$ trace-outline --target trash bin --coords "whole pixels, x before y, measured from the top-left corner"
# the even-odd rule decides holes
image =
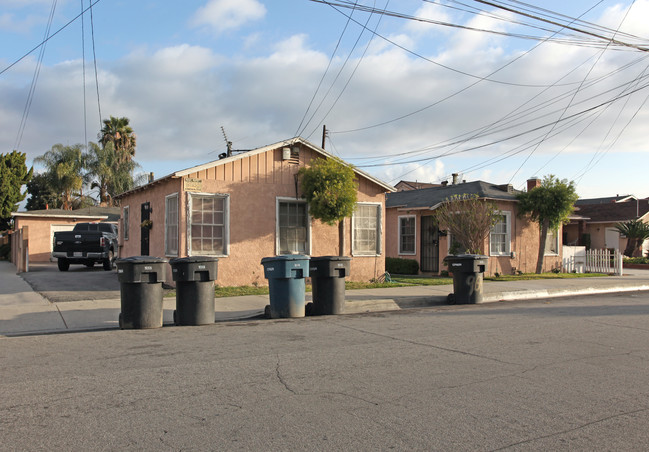
[[[307,313],[314,315],[334,315],[343,313],[345,306],[345,277],[350,275],[351,257],[331,256],[321,256],[319,257],[312,257],[310,261],[310,272],[312,287],[313,304],[307,308]]]
[[[261,260],[264,270],[265,278],[269,280],[270,303],[267,312],[270,318],[305,317],[305,278],[309,272],[309,256],[301,255],[281,255],[273,257],[266,257]]]
[[[172,277],[176,284],[176,309],[174,313],[174,324],[179,325],[202,325],[214,323],[215,317],[214,282],[217,277],[218,258],[206,256],[195,256],[193,257],[174,258],[169,261],[172,268]]]
[[[135,256],[116,259],[117,272],[120,285],[121,311],[119,315],[119,326],[123,329],[135,329],[158,328],[162,326],[163,320],[163,293],[162,284],[165,280],[167,259],[147,256]]]
[[[466,255],[447,256],[444,260],[448,262],[449,271],[453,273],[453,285],[454,293],[448,295],[448,302],[451,304],[473,304],[482,302],[483,296],[483,274],[485,271],[488,260],[488,256],[481,255],[465,254]]]

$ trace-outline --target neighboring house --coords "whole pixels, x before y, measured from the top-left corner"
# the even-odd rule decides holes
[[[405,181],[401,180],[395,185],[395,189],[398,191],[415,190],[425,188],[429,188],[441,186],[442,184],[425,183],[414,181]]]
[[[14,220],[14,232],[28,225],[28,253],[30,262],[46,262],[50,260],[54,232],[72,230],[75,224],[82,222],[100,222],[104,221],[118,224],[120,212],[120,207],[109,208],[105,207],[90,207],[76,210],[48,209],[11,213]]]
[[[495,202],[501,214],[500,219],[485,242],[484,251],[490,257],[487,274],[511,274],[517,271],[534,272],[538,256],[539,236],[540,232],[537,224],[526,217],[519,217],[516,196],[518,192],[510,185],[499,185],[481,181],[473,181],[423,189],[388,193],[386,203],[386,214],[387,257],[409,258],[418,261],[422,273],[438,273],[446,268],[443,264],[443,259],[449,254],[449,237],[446,232],[440,230],[433,217],[434,210],[447,199],[455,195],[477,194],[479,198]],[[549,233],[546,248],[543,270],[548,271],[561,264],[560,231]],[[538,185],[540,181],[533,179],[528,182],[528,190]]]
[[[339,255],[338,227],[326,225],[310,218],[308,207],[300,189],[298,170],[317,158],[333,158],[326,151],[298,137],[173,173],[118,196],[122,207],[120,238],[122,256],[147,255],[171,258],[176,257],[207,255],[219,258],[217,284],[224,286],[267,284],[260,263],[263,257],[290,254],[303,254],[313,256]],[[385,193],[395,188],[355,168],[358,185],[358,203],[354,217],[345,220],[345,235],[344,254],[352,257],[350,279],[367,281],[384,272],[384,217]],[[166,280],[171,282],[170,270]]]
[[[632,195],[618,196],[613,197],[585,199],[578,200],[575,204],[576,208],[575,212],[580,217],[571,220],[570,224],[564,227],[564,239],[565,243],[577,245],[588,245],[593,249],[616,249],[623,252],[626,246],[627,239],[620,234],[615,227],[616,224],[638,219],[649,224],[649,198],[639,199]],[[644,255],[649,251],[649,239],[643,245]]]

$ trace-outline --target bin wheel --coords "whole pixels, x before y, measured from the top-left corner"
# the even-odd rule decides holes
[[[456,300],[455,295],[456,294],[452,293],[447,296],[447,300],[448,304],[452,305],[456,304]]]
[[[120,311],[118,318],[118,322],[120,329],[123,329],[123,325],[122,314]]]
[[[107,259],[103,261],[103,270],[108,271],[112,270],[113,266],[114,258],[114,254],[112,250],[110,250]]]
[[[175,325],[179,325],[177,317],[177,312],[175,309],[173,312],[173,321]]]
[[[269,319],[271,318],[271,314],[270,305],[266,305],[264,310],[264,314],[265,318]]]

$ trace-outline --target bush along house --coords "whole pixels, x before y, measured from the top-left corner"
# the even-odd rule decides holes
[[[449,255],[450,239],[445,230],[440,230],[434,218],[434,211],[446,200],[458,195],[477,195],[479,199],[491,200],[495,202],[500,214],[498,222],[492,229],[483,246],[483,253],[489,257],[486,275],[525,273],[534,273],[537,261],[540,233],[538,224],[525,217],[519,216],[516,196],[519,192],[510,185],[499,185],[481,181],[463,182],[454,173],[453,183],[427,188],[406,190],[386,194],[386,229],[387,241],[386,256],[390,258],[413,259],[419,264],[419,272],[423,274],[438,274],[447,269],[443,262],[444,258]],[[561,230],[549,232],[545,247],[543,271],[550,271],[561,266]],[[540,184],[538,179],[530,179],[527,184],[528,191]]]
[[[298,170],[318,158],[334,158],[329,153],[307,141],[298,137],[249,151],[221,155],[219,160],[176,172],[119,195],[122,211],[120,230],[121,256],[148,255],[162,257],[213,256],[219,258],[217,283],[222,286],[253,285],[267,285],[260,262],[263,257],[291,254],[303,254],[311,256],[339,255],[338,226],[330,226],[310,218],[308,206],[301,192]],[[383,273],[385,266],[385,238],[384,231],[385,193],[394,191],[393,187],[355,168],[358,201],[354,216],[345,220],[345,255],[352,257],[350,280],[367,281]],[[172,281],[169,267],[166,281]]]

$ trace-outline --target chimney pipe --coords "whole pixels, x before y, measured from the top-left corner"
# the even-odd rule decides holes
[[[541,180],[535,176],[531,177],[533,178],[528,179],[527,184],[527,190],[528,192],[535,188],[540,186],[541,184]]]
[[[154,173],[152,172],[150,172],[148,178],[148,182],[150,183],[154,181]]]
[[[452,185],[454,185],[458,184],[459,174],[457,173],[453,173],[452,176]]]

